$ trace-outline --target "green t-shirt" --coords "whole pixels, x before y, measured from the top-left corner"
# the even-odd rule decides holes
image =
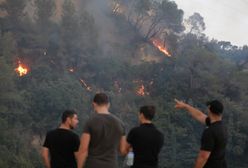
[[[86,122],[83,133],[87,133],[90,134],[90,140],[88,156],[85,164],[86,168],[116,168],[118,167],[117,156],[118,156],[119,144],[121,137],[125,135],[125,130],[122,122],[115,116],[111,114],[95,114]]]

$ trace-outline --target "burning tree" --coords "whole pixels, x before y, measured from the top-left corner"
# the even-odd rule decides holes
[[[157,39],[151,39],[152,42],[155,47],[156,47],[167,56],[171,57],[171,55],[168,51],[165,45],[164,45]]]
[[[177,34],[183,31],[184,27],[182,22],[183,20],[183,11],[177,7],[176,3],[172,1],[164,0],[160,2],[148,0],[129,0],[127,4],[120,0],[114,0],[115,4],[118,4],[118,9],[122,9],[122,13],[125,17],[128,22],[136,29],[145,40],[145,41],[150,42],[157,48],[167,56],[172,56],[168,51],[166,43],[169,43],[170,47],[175,45],[175,40],[172,41],[170,46],[170,41],[166,41],[167,37],[168,37],[172,34]],[[172,47],[173,50],[176,47]],[[172,37],[177,37],[176,35]],[[113,8],[113,10],[117,10]]]

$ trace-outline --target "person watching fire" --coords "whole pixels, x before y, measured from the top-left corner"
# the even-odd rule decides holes
[[[223,122],[222,121],[222,115],[224,107],[223,106],[221,102],[217,100],[210,101],[206,104],[208,108],[208,116],[199,110],[195,108],[190,105],[176,99],[175,100],[176,103],[175,108],[179,109],[183,109],[187,110],[190,115],[195,119],[201,123],[206,125],[207,126],[205,130],[203,132],[201,139],[201,146],[200,151],[196,160],[194,168],[225,168],[227,167],[225,157],[227,142],[227,130]]]
[[[128,134],[126,147],[127,151],[133,150],[134,156],[134,160],[133,164],[130,168],[157,168],[158,166],[158,156],[160,152],[164,142],[164,136],[155,126],[152,122],[156,112],[156,110],[154,106],[142,106],[140,109],[138,116],[139,118],[140,126],[133,128]]]
[[[103,93],[99,93],[95,95],[92,103],[95,113],[86,123],[84,127],[83,133],[81,137],[81,142],[78,154],[78,168],[86,167],[89,168],[118,168],[118,163],[117,159],[118,155],[118,151],[124,155],[125,153],[125,145],[126,141],[124,125],[118,118],[109,112],[110,103],[107,95]]]
[[[76,168],[77,166],[77,161],[76,163],[77,156],[77,152],[80,144],[80,140],[78,135],[70,130],[75,129],[79,123],[77,113],[73,110],[67,110],[63,113],[62,118],[62,122],[60,126],[56,129],[48,132],[46,136],[42,150],[42,157],[46,168]]]

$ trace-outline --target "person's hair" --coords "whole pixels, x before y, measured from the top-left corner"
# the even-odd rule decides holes
[[[67,110],[63,112],[61,119],[62,119],[62,123],[65,123],[67,118],[70,117],[68,118],[73,118],[75,114],[76,116],[77,112],[74,110]]]
[[[156,111],[155,106],[149,105],[151,106],[144,106],[140,107],[140,113],[142,113],[146,119],[151,120],[154,118]]]
[[[108,96],[104,93],[97,93],[94,97],[93,102],[97,104],[98,105],[105,105],[109,103],[109,101]]]
[[[213,114],[220,115],[222,114],[224,109],[223,105],[220,101],[216,100],[213,100],[206,103],[206,104],[209,108],[209,109]]]

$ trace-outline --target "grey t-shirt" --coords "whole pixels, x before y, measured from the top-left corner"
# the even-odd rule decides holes
[[[86,133],[90,134],[91,139],[90,140],[88,156],[85,164],[86,168],[117,168],[118,166],[117,158],[118,154],[119,144],[121,137],[125,135],[125,130],[122,122],[115,116],[111,114],[94,114],[86,123],[85,127],[83,132]]]

